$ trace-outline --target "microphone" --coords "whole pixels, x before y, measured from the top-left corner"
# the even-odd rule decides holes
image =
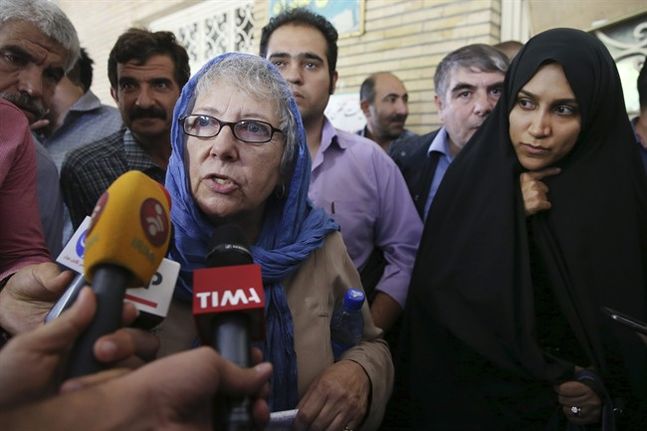
[[[245,369],[251,365],[250,353],[252,341],[262,340],[265,334],[264,321],[264,307],[265,299],[260,266],[254,263],[242,231],[237,225],[229,224],[216,228],[212,238],[212,247],[206,258],[207,268],[195,270],[193,276],[193,311],[196,321],[198,332],[204,344],[211,345],[226,359]],[[223,429],[235,430],[252,429],[249,413],[249,401],[247,397],[240,399],[231,399],[225,408],[227,412],[220,412],[216,420]]]
[[[180,264],[165,257],[146,287],[141,286],[127,289],[124,300],[133,304],[139,310],[139,315],[130,326],[145,329],[151,329],[161,323],[168,313],[180,268]],[[85,248],[85,240],[92,219],[88,215],[82,222],[55,261],[61,265],[75,272],[75,277],[58,300],[44,318],[46,323],[56,318],[73,304],[81,289],[88,284],[83,275],[84,271],[83,261]]]
[[[162,186],[139,171],[129,171],[118,178],[100,198],[93,211],[91,223],[85,242],[84,267],[85,277],[91,284],[97,300],[97,310],[90,325],[75,343],[68,365],[66,378],[82,376],[101,370],[103,366],[94,358],[93,347],[99,337],[117,330],[120,326],[123,305],[126,288],[147,285],[166,253],[170,238],[170,197]]]

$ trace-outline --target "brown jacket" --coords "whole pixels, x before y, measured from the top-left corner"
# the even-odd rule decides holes
[[[337,232],[329,235],[321,248],[312,253],[295,274],[285,281],[288,304],[292,313],[297,360],[299,396],[302,396],[315,378],[334,361],[330,340],[330,321],[336,303],[341,301],[344,293],[349,288],[361,286],[359,275],[346,251],[341,235]],[[382,338],[382,330],[374,326],[367,303],[362,309],[364,320],[364,341],[346,352],[342,359],[353,360],[363,367],[370,379],[372,390],[370,397],[371,407],[361,430],[373,430],[379,427],[392,389],[393,381],[393,365],[387,343]],[[161,340],[160,356],[190,348],[196,334],[191,311],[191,305],[174,301],[166,319],[158,328],[157,332]]]

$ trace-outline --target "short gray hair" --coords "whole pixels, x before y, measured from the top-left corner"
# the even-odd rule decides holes
[[[294,158],[297,153],[297,121],[293,113],[290,109],[288,101],[293,97],[288,85],[278,73],[271,70],[268,62],[260,57],[251,55],[234,55],[225,58],[214,65],[200,77],[195,90],[196,97],[200,92],[217,91],[211,88],[212,84],[216,81],[226,82],[238,89],[242,93],[257,100],[268,100],[273,101],[279,113],[279,128],[285,138],[285,146],[281,162],[280,168],[284,181],[288,180],[292,170]]]
[[[456,68],[460,67],[468,69],[475,69],[482,72],[500,72],[505,75],[509,65],[509,59],[503,53],[489,45],[483,44],[472,44],[460,48],[450,53],[441,60],[436,69],[434,77],[434,82],[436,94],[441,98],[445,97],[449,84],[451,72]]]
[[[68,53],[65,63],[65,71],[67,72],[71,69],[78,59],[80,55],[80,45],[76,30],[71,22],[61,9],[53,2],[45,0],[0,0],[0,27],[6,23],[13,21],[26,21],[32,24],[48,37],[54,40],[62,46]]]

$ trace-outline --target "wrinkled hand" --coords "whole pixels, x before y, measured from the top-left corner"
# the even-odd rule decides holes
[[[66,288],[74,275],[69,271],[63,271],[53,262],[25,266],[11,277],[0,293],[0,327],[14,335],[29,331],[41,326],[45,316]],[[132,368],[140,365],[154,358],[159,348],[159,341],[156,336],[146,331],[132,328],[124,328],[98,339],[94,347],[95,356],[100,362]],[[137,310],[130,304],[124,304],[123,325],[129,325],[137,318]]]
[[[0,393],[0,405],[16,405],[26,401],[33,401],[51,394],[55,390],[56,372],[61,365],[66,354],[73,344],[75,340],[90,322],[96,308],[96,301],[89,289],[83,289],[74,305],[59,317],[48,324],[30,332],[22,334],[11,339],[0,353],[0,385],[3,389]]]
[[[371,388],[369,379],[363,368],[355,362],[350,360],[341,360],[324,370],[310,386],[300,401],[294,427],[297,430],[342,430],[346,427],[356,430],[362,422],[368,410],[368,404]]]
[[[0,326],[8,332],[14,335],[35,329],[41,325],[47,313],[72,279],[71,271],[61,271],[56,263],[50,262],[25,266],[10,278],[5,286],[0,292]]]
[[[541,170],[522,173],[520,176],[520,183],[524,204],[525,212],[526,216],[530,216],[540,211],[544,211],[551,208],[551,204],[547,197],[549,189],[541,180],[545,177],[560,174],[561,168],[552,167]]]
[[[558,399],[564,414],[571,423],[578,425],[594,424],[600,422],[601,406],[601,401],[598,395],[588,386],[582,383],[575,381],[568,381],[559,385],[554,388],[558,395]],[[572,406],[581,408],[580,414],[576,416],[570,411]]]

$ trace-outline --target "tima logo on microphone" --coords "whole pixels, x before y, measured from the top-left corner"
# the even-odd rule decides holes
[[[193,296],[193,315],[201,314],[263,308],[265,300],[260,267],[256,264],[241,265],[199,269],[194,271]]]

